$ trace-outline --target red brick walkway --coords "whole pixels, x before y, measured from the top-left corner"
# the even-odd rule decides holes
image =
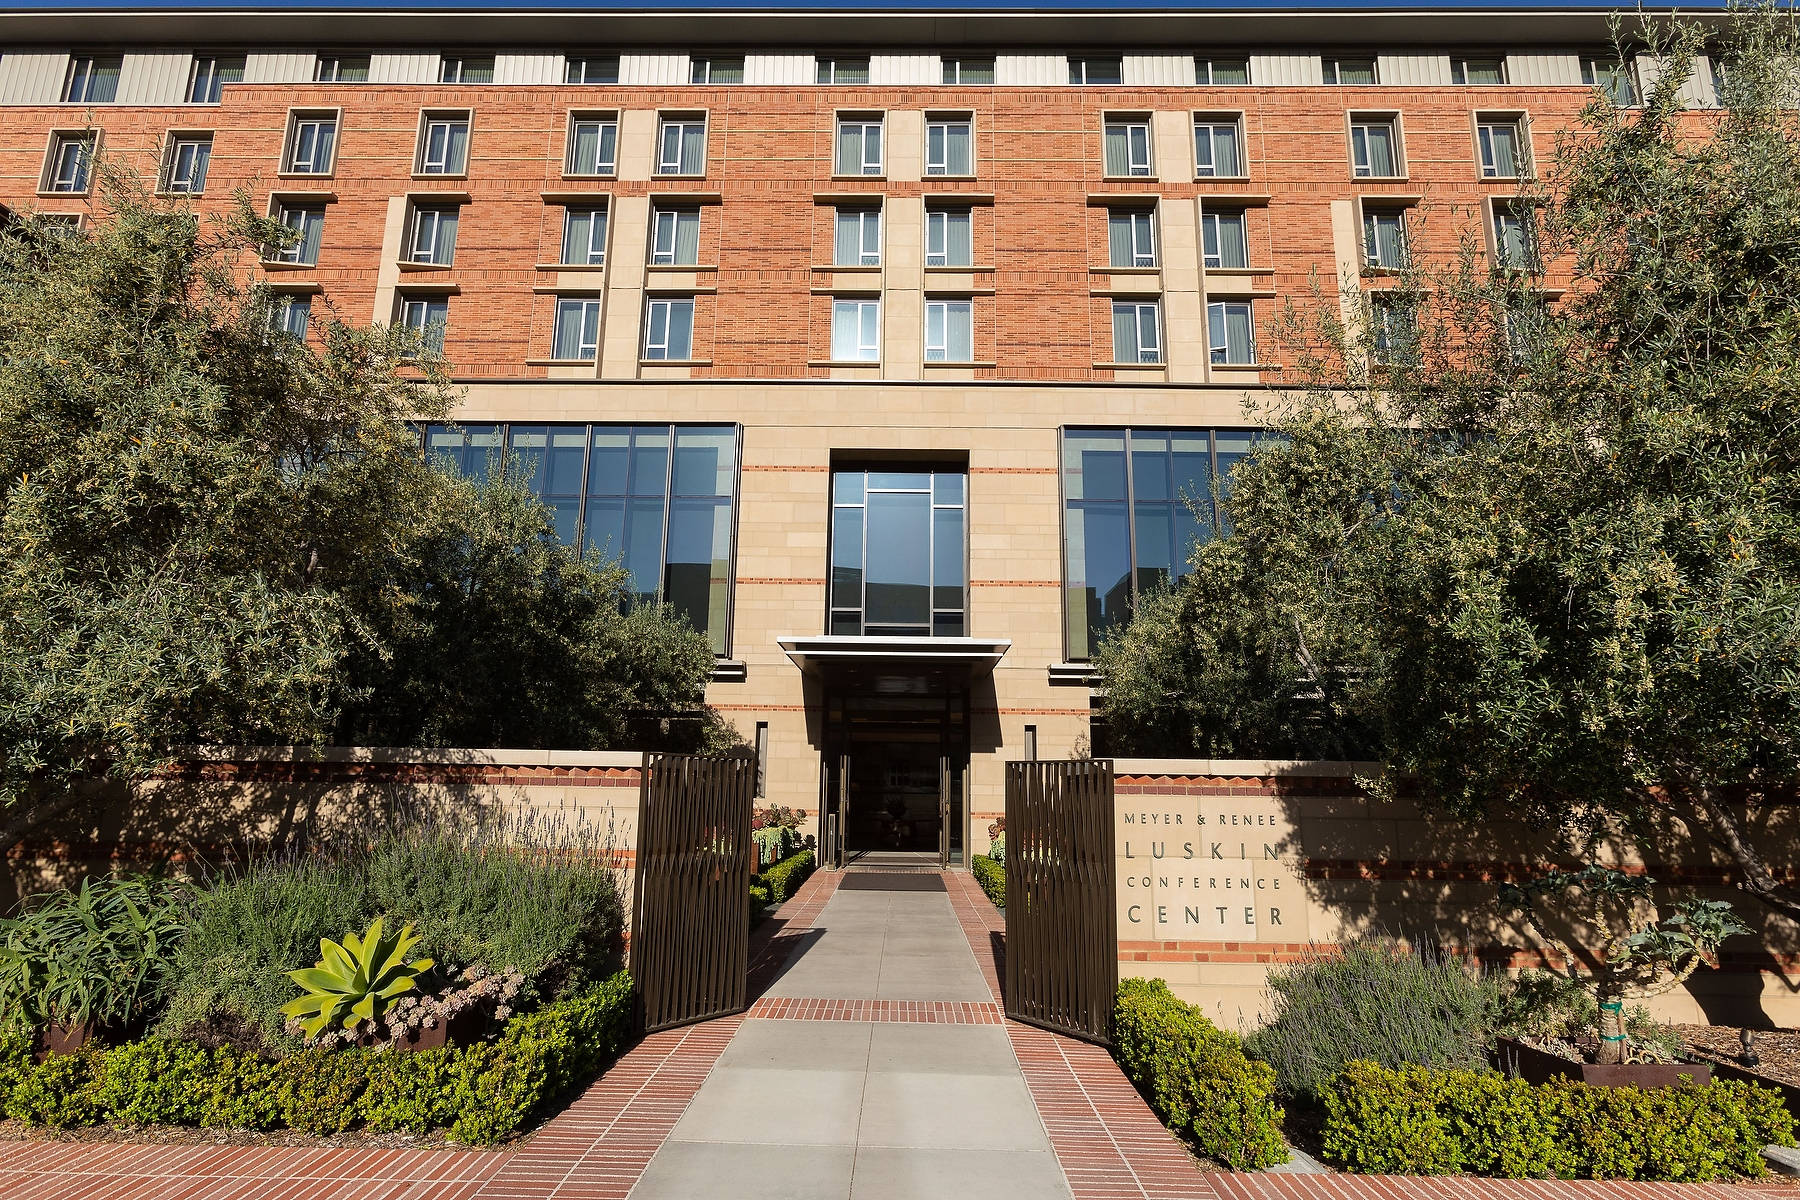
[[[298,1200],[469,1200],[512,1156],[501,1152],[331,1149],[273,1147],[101,1144],[69,1142],[19,1142],[0,1148],[0,1197],[17,1200]]]

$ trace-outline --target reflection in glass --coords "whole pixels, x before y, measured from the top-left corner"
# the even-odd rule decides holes
[[[828,627],[831,634],[881,636],[963,636],[966,631],[966,478],[961,472],[897,471],[840,471],[833,476],[830,608]]]

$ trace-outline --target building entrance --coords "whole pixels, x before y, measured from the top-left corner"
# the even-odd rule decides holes
[[[940,680],[883,678],[876,689],[835,691],[826,701],[827,732],[822,785],[828,863],[837,867],[863,861],[914,861],[949,866],[964,862],[968,749],[968,698],[966,689],[948,689]]]

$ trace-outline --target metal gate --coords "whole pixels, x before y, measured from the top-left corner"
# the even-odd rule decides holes
[[[750,827],[757,768],[754,754],[743,753],[718,756],[646,754],[642,770],[631,940],[631,968],[642,1030],[646,1033],[743,1011],[747,1006],[749,887],[755,862]]]
[[[1015,761],[1007,764],[1006,791],[1005,1011],[1008,1017],[1089,1041],[1110,1044],[1118,974],[1115,918],[1114,775],[1110,760]]]

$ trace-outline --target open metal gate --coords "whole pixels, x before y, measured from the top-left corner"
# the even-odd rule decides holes
[[[1006,767],[1006,881],[1005,1010],[1008,1017],[1089,1041],[1110,1044],[1118,976],[1115,916],[1114,775],[1110,760],[1012,761]]]
[[[755,861],[750,827],[757,769],[753,753],[716,756],[646,754],[642,770],[631,938],[631,969],[642,1029],[646,1033],[743,1011],[747,1006],[749,887]]]

